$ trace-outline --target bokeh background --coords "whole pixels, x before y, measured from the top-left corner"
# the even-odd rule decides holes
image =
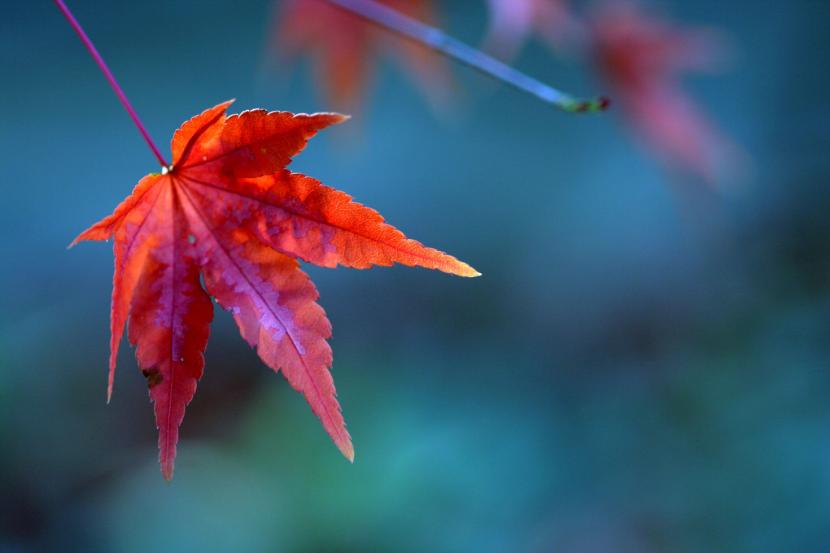
[[[154,551],[640,553],[669,552],[826,553],[830,548],[830,110],[827,105],[830,4],[825,1],[670,1],[649,4],[684,23],[717,25],[730,33],[737,50],[730,72],[687,82],[689,89],[726,132],[752,155],[755,170],[742,186],[720,192],[667,171],[633,140],[618,113],[589,117],[566,116],[462,68],[456,72],[459,94],[451,108],[437,114],[395,66],[383,64],[353,131],[326,131],[293,164],[375,208],[409,235],[467,260],[485,275],[472,281],[417,269],[327,270],[309,267],[334,328],[335,380],[357,452],[354,466],[340,456],[304,402],[243,343],[227,313],[217,312],[201,385],[184,421],[175,480],[168,485],[159,474],[151,405],[129,348],[123,348],[113,403],[105,405],[111,247],[98,243],[65,250],[76,233],[111,210],[156,163],[85,51],[50,2],[0,2],[0,250],[0,551]],[[232,96],[237,106],[308,111],[327,108],[305,65],[267,69],[266,49],[274,5],[269,1],[71,2],[155,137],[164,144],[181,120]],[[520,68],[569,90],[591,93],[602,87],[586,66],[554,60],[542,44],[532,43],[516,62]],[[486,21],[483,1],[441,1],[445,28],[474,44],[482,39]]]

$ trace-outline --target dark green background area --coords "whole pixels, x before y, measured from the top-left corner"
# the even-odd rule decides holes
[[[183,424],[175,480],[167,485],[159,474],[152,410],[130,349],[123,347],[112,405],[105,404],[111,247],[102,243],[64,249],[77,233],[115,207],[145,173],[156,170],[153,158],[79,42],[50,2],[0,2],[0,402],[0,550],[536,553],[825,553],[830,550],[830,112],[827,106],[830,5],[824,1],[674,1],[655,4],[686,24],[716,25],[731,32],[736,49],[732,71],[688,81],[688,90],[754,158],[754,175],[741,187],[722,194],[661,168],[633,139],[619,113],[590,117],[564,115],[463,69],[456,72],[460,92],[450,110],[436,114],[395,65],[382,65],[363,110],[347,126],[318,136],[292,166],[353,195],[411,236],[471,263],[485,275],[475,281],[417,269],[331,270],[309,267],[334,328],[334,377],[357,451],[354,466],[340,456],[305,403],[244,344],[227,313],[216,313],[204,377]],[[255,107],[301,111],[327,109],[304,65],[269,70],[265,48],[273,5],[264,1],[92,2],[70,2],[164,150],[177,124],[207,107],[234,96],[239,110]],[[580,62],[553,59],[542,44],[530,44],[516,65],[540,78],[577,93],[601,91],[601,83]],[[452,33],[476,43],[485,29],[483,2],[445,0],[445,25]]]

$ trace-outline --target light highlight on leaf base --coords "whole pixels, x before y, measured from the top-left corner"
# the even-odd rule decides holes
[[[326,267],[340,265],[360,269],[397,263],[434,269],[461,276],[479,276],[473,268],[451,256],[407,238],[373,210],[352,201],[351,196],[284,168],[317,131],[347,119],[337,113],[299,114],[254,110],[227,116],[228,101],[195,116],[177,129],[172,141],[173,163],[165,174],[148,174],[112,214],[83,232],[75,241],[113,239],[115,263],[112,297],[108,400],[111,395],[120,340],[129,319],[128,341],[135,346],[139,366],[148,383],[159,434],[160,465],[165,479],[172,478],[180,423],[204,369],[204,354],[213,313],[211,296],[233,316],[241,334],[268,367],[281,372],[295,389],[301,392],[342,454],[352,462],[354,453],[330,372],[332,353],[327,341],[332,329],[323,309],[317,303],[318,291],[298,263],[298,259]]]

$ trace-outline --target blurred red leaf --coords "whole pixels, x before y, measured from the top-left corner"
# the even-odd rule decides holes
[[[723,43],[719,34],[710,29],[700,28],[687,30],[645,13],[634,4],[625,2],[605,5],[593,14],[590,24],[591,47],[597,68],[606,81],[615,104],[620,107],[649,148],[670,164],[698,175],[713,184],[733,171],[740,150],[719,132],[682,88],[681,75],[686,72],[703,72],[716,70],[722,61]]]
[[[555,50],[565,48],[578,39],[579,27],[577,21],[572,14],[569,0],[487,0],[489,7],[489,29],[484,48],[504,59],[512,59],[524,43],[533,35],[537,35]]]
[[[346,118],[333,112],[309,115],[255,110],[226,117],[227,101],[185,122],[175,133],[172,141],[173,165],[161,174],[146,175],[113,213],[84,232],[74,241],[114,239],[115,270],[112,291],[110,372],[108,390],[111,395],[119,341],[129,318],[129,341],[137,347],[138,364],[147,380],[159,430],[160,463],[164,478],[172,478],[179,426],[201,375],[213,311],[210,296],[232,313],[242,335],[268,367],[281,371],[296,390],[301,391],[330,436],[347,459],[354,456],[329,370],[333,357],[327,341],[332,331],[313,284],[299,266],[298,259],[326,267],[341,265],[360,269],[397,263],[434,269],[462,276],[478,275],[469,265],[407,238],[374,211],[314,179],[284,169],[315,133]]]
[[[281,8],[275,31],[274,48],[293,58],[307,55],[313,58],[318,82],[325,92],[328,102],[340,109],[351,111],[357,110],[373,72],[377,57],[385,53],[393,55],[406,69],[429,97],[438,102],[443,101],[449,79],[448,70],[443,60],[424,46],[399,37],[395,37],[358,17],[332,5],[324,0],[286,0]],[[382,4],[429,24],[435,20],[432,0],[379,0]]]

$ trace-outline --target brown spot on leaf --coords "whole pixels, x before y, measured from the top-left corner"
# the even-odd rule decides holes
[[[152,389],[154,387],[159,384],[163,381],[163,377],[159,370],[155,368],[152,369],[142,370],[142,373],[147,381],[148,387]]]

